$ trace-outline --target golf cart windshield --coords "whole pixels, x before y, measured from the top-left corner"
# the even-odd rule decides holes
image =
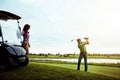
[[[1,24],[2,34],[5,42],[12,44],[18,44],[19,46],[20,42],[20,38],[19,38],[15,35],[20,35],[18,28],[16,24],[16,21],[12,21],[14,20],[10,21],[10,20],[6,22],[4,21],[0,21]],[[0,41],[1,41],[1,40],[0,39]]]
[[[21,36],[20,35],[19,24],[18,20],[22,18],[21,17],[12,13],[5,11],[0,10],[0,37],[2,37],[0,40],[0,41],[4,43],[5,42],[12,44],[19,45],[20,44],[20,40],[19,40]],[[15,23],[18,22],[18,25]],[[17,37],[16,35],[17,33]]]

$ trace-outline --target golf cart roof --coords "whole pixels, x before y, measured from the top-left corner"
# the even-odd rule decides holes
[[[17,15],[6,11],[0,10],[0,20],[17,20],[21,19],[21,17]]]

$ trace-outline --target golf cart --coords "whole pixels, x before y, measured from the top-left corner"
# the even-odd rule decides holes
[[[0,39],[1,37],[0,42],[0,69],[8,69],[8,70],[17,66],[26,66],[29,62],[29,60],[27,56],[26,57],[26,52],[22,46],[21,45],[21,41],[19,41],[19,44],[15,43],[16,42],[11,43],[10,44],[8,39],[7,41],[4,37],[4,33],[3,35],[4,32],[9,33],[7,32],[12,31],[13,33],[13,30],[6,30],[8,31],[3,30],[4,28],[3,26],[2,28],[1,22],[0,23]],[[3,23],[9,24],[7,23],[10,21],[17,21],[17,25],[18,23],[17,27],[18,31],[17,29],[17,37],[22,40],[20,32],[19,19],[21,19],[21,17],[17,15],[6,11],[0,10],[0,20],[1,21],[3,21]],[[13,35],[14,34],[10,33],[7,35],[5,36],[7,37],[11,37],[11,40],[14,40]],[[9,29],[14,26],[11,26],[8,25],[5,27]]]

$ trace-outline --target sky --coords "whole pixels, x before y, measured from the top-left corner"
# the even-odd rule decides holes
[[[14,13],[22,17],[20,21],[20,25],[23,29],[23,25],[27,23],[31,25],[30,32],[30,45],[31,43],[30,52],[33,53],[79,53],[79,50],[77,46],[77,42],[75,41],[71,42],[72,39],[82,38],[87,37],[89,37],[89,40],[90,44],[86,46],[88,51],[88,53],[120,53],[120,26],[120,0],[0,0],[0,9]]]

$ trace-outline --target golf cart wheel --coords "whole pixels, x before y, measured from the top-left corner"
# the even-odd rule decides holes
[[[25,61],[23,62],[19,62],[18,65],[21,66],[27,66],[29,62],[29,60],[27,56],[25,56]]]
[[[15,64],[13,59],[11,58],[9,58],[4,61],[3,62],[3,66],[5,70],[12,70],[10,69],[14,68]]]

